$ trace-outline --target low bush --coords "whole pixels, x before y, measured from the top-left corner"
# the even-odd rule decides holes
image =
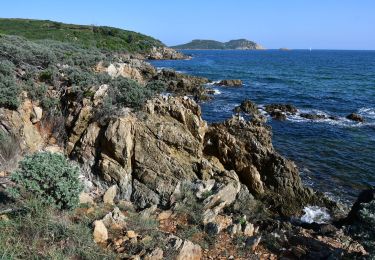
[[[0,75],[7,76],[12,76],[14,75],[15,67],[13,63],[7,60],[0,60]]]
[[[21,89],[12,76],[6,76],[0,75],[0,107],[2,107],[10,109],[17,109],[20,104],[20,100],[19,97]]]
[[[55,206],[58,208],[72,208],[76,206],[79,200],[78,197],[83,188],[78,178],[79,174],[79,169],[76,167],[71,165],[62,154],[45,152],[42,152],[27,156],[20,162],[19,169],[11,175],[11,180],[17,185],[8,191],[15,197],[22,196],[28,197],[29,196],[34,197],[46,204]]]
[[[17,66],[21,66],[25,64],[29,64],[43,68],[48,68],[49,64],[53,64],[57,62],[57,59],[53,52],[47,47],[30,41],[28,41],[21,37],[15,36],[8,36],[2,35],[0,38],[0,56],[10,61]]]

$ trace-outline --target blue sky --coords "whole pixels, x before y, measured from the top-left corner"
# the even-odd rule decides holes
[[[261,0],[121,0],[63,0],[59,1],[49,0],[5,0],[1,2],[0,17],[8,17],[46,19],[70,23],[104,25],[118,27],[148,34],[161,40],[168,45],[173,45],[187,42],[193,39],[213,39],[223,41],[240,38],[245,38],[256,41],[268,48],[286,47],[291,48],[336,49],[375,49],[375,0]]]

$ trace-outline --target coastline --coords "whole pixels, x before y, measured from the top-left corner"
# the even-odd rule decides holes
[[[43,115],[48,115],[48,107],[42,107],[42,102],[26,95],[17,109],[0,108],[2,129],[20,138],[20,155],[42,152],[63,154],[79,165],[82,171],[80,177],[86,189],[79,196],[82,204],[74,213],[88,217],[94,211],[105,211],[98,216],[90,217],[90,224],[94,225],[93,235],[96,243],[113,252],[122,253],[136,244],[134,255],[148,256],[157,253],[183,256],[195,254],[196,258],[217,258],[229,250],[236,257],[275,257],[292,255],[296,257],[337,255],[343,253],[348,256],[367,254],[361,245],[348,234],[338,235],[343,229],[343,225],[333,223],[346,218],[346,214],[337,204],[302,184],[296,165],[278,153],[273,147],[271,130],[257,109],[252,111],[249,121],[236,114],[221,123],[209,124],[202,118],[201,106],[193,100],[207,99],[207,92],[203,85],[209,83],[208,79],[175,72],[171,70],[158,70],[143,60],[129,56],[120,56],[113,62],[94,62],[95,73],[108,74],[107,84],[89,84],[81,93],[66,78],[62,66],[58,67],[57,83],[46,90],[45,96],[54,97],[63,105],[65,112],[58,123],[65,127],[64,138],[59,141],[55,131],[58,127],[51,127],[43,121]],[[132,108],[125,97],[142,89],[160,89],[162,84],[171,95],[147,96]],[[106,97],[123,97],[128,103],[118,103],[117,111],[105,108]],[[174,57],[184,57],[164,49],[154,49],[153,58]],[[158,243],[144,250],[144,238],[152,235]],[[10,168],[2,178],[9,180]],[[114,87],[125,86],[125,93]],[[62,87],[65,91],[55,91],[56,87]],[[150,227],[144,230],[145,223],[151,223]],[[111,93],[111,86],[119,92]],[[310,206],[319,206],[327,208],[315,208]]]

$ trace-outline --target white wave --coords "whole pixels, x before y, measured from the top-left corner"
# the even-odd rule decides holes
[[[217,89],[213,89],[214,93],[214,95],[219,95],[223,93],[221,91]]]
[[[359,127],[370,126],[375,125],[375,122],[369,122],[365,123],[357,122],[350,120],[345,117],[341,117],[332,115],[320,110],[312,109],[299,109],[296,115],[288,115],[287,113],[287,119],[293,122],[305,122],[322,123],[326,123],[334,126],[347,127]],[[315,119],[310,119],[302,117],[301,116],[302,113],[311,114],[321,115],[325,116],[325,118]]]
[[[366,118],[375,119],[375,108],[371,108],[363,107],[358,110],[358,114],[359,114],[364,117]]]
[[[216,81],[213,81],[205,84],[205,85],[210,86],[216,85],[220,83],[218,82],[222,81],[220,80]]]
[[[314,222],[320,224],[326,223],[331,219],[330,214],[329,214],[327,209],[325,208],[320,207],[316,206],[307,206],[302,210],[304,211],[304,215],[301,217],[301,221],[307,223],[312,223]]]

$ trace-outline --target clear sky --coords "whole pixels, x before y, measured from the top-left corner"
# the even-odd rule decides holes
[[[159,39],[168,45],[173,45],[187,42],[193,39],[212,39],[222,41],[240,38],[245,38],[256,41],[268,48],[286,47],[291,48],[336,49],[375,49],[375,0],[239,0],[79,0],[2,0],[0,7],[0,17],[46,19],[70,23],[104,25],[117,27],[144,33]]]

